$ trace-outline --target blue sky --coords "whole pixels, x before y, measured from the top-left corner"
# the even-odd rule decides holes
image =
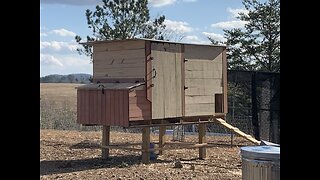
[[[86,9],[94,10],[95,6],[101,2],[101,0],[40,0],[40,77],[51,74],[87,73],[92,74],[92,65],[89,58],[84,55],[79,55],[75,49],[79,46],[74,39],[74,35],[79,35],[85,39],[86,35],[91,35],[91,31],[87,27],[85,13]],[[165,23],[168,29],[175,32],[184,37],[181,41],[191,43],[209,44],[208,36],[215,38],[213,39],[224,41],[223,33],[222,29],[227,29],[237,27],[243,27],[246,22],[240,21],[235,18],[239,12],[246,12],[240,0],[149,0],[150,13],[152,18],[157,17],[157,15],[165,15],[166,19]]]

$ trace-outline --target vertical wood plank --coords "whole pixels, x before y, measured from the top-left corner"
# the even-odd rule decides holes
[[[181,78],[182,80],[182,71],[181,67],[182,62],[181,55],[181,46],[180,44],[176,44],[178,50],[179,48],[179,51],[175,53],[175,79],[176,97],[176,103],[175,101],[176,107],[176,117],[182,117],[182,95],[183,89],[181,85],[182,83]]]
[[[159,148],[162,148],[166,140],[165,138],[166,126],[160,126],[159,129]],[[163,154],[163,150],[159,150],[159,155],[162,155]]]
[[[123,112],[124,106],[123,102],[124,92],[126,91],[122,90],[120,91],[119,92],[119,100],[118,98],[119,104],[119,114],[118,119],[119,117],[118,121],[120,121],[119,124],[120,125],[124,126],[122,125],[124,125],[124,120],[123,116],[124,110]]]
[[[175,53],[169,52],[162,52],[163,56],[161,60],[163,62],[162,65],[163,70],[164,94],[163,98],[164,98],[164,109],[165,118],[177,117],[176,116],[176,77],[175,68],[176,70],[175,64],[176,66],[175,57]],[[172,46],[174,45],[169,45]]]
[[[223,109],[224,113],[228,113],[227,96],[227,63],[226,52],[226,48],[225,48],[222,53],[222,69],[223,75],[222,73],[223,89]]]
[[[114,126],[115,118],[115,95],[114,90],[110,90],[110,107],[109,105],[110,113],[110,125]]]
[[[145,74],[146,88],[147,98],[151,103],[152,99],[152,75],[152,68],[151,51],[151,45],[150,41],[145,41],[145,52],[146,62],[146,66],[145,70],[146,70]]]
[[[102,146],[108,146],[110,143],[110,126],[103,126],[102,135]],[[109,156],[109,148],[102,148],[102,157],[103,159],[107,159]]]
[[[163,65],[163,61],[165,57],[163,57],[163,52],[161,51],[163,48],[163,44],[161,43],[151,43],[151,54],[153,58],[152,63],[153,69],[155,69],[155,71],[153,71],[153,75],[156,77],[152,79],[152,81],[154,85],[152,88],[152,119],[160,119],[164,118],[164,92]]]
[[[92,106],[93,110],[93,120],[95,124],[99,124],[98,114],[98,110],[99,106],[98,105],[98,101],[97,97],[99,92],[97,91],[99,90],[94,90],[93,93],[93,108]]]
[[[182,99],[181,97],[182,112],[182,116],[185,116],[185,91],[184,86],[185,88],[185,68],[184,53],[184,45],[181,45],[181,87],[182,93],[181,95]]]
[[[111,123],[111,110],[112,106],[111,101],[111,94],[112,90],[105,90],[105,95],[104,93],[106,100],[106,105],[105,107],[106,111],[105,116],[106,114],[106,125],[109,125],[110,127]]]
[[[199,132],[199,144],[205,143],[206,141],[205,132],[206,134],[206,124],[199,124],[198,128]],[[200,147],[199,150],[199,159],[205,159],[206,157],[206,147]]]
[[[102,110],[103,112],[102,107],[103,107],[102,105],[102,101],[101,97],[102,99],[101,95],[102,97],[102,92],[98,91],[97,92],[97,108],[96,106],[97,110],[97,120],[100,125],[101,125],[103,124],[102,119]]]
[[[114,114],[114,119],[113,123],[115,123],[112,125],[117,125],[121,124],[119,117],[119,109],[120,103],[119,99],[120,101],[121,90],[114,90],[114,99],[115,97],[114,104],[114,109],[115,107],[114,111],[115,115]]]
[[[149,151],[150,141],[150,127],[143,127],[142,140],[142,162],[145,164],[149,163],[150,159],[150,152],[147,151]]]
[[[89,104],[89,91],[84,90],[83,92],[85,93],[85,117],[84,124],[90,123],[89,122],[89,117],[90,119],[89,114],[89,109],[90,111],[89,107],[90,109]]]
[[[126,119],[125,126],[125,127],[129,126],[129,90],[125,90],[124,92],[125,92],[123,100],[124,114],[123,114],[125,121]]]

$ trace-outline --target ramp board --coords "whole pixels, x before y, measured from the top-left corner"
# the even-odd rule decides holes
[[[242,137],[243,137],[248,140],[252,142],[257,145],[260,145],[260,141],[257,140],[250,135],[247,134],[241,131],[237,128],[229,124],[224,120],[220,118],[215,118],[216,123],[217,122],[228,129],[229,129],[233,132],[237,134]]]

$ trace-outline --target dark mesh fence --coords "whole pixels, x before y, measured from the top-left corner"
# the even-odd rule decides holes
[[[228,73],[228,109],[227,122],[237,127],[241,130],[252,135],[257,139],[265,140],[277,143],[280,143],[280,73],[272,73],[248,71],[240,71],[230,70]]]

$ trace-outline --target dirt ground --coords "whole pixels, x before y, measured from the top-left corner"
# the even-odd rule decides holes
[[[137,179],[141,180],[146,179],[220,179],[229,180],[241,179],[241,166],[240,147],[244,145],[254,145],[240,137],[235,137],[233,143],[235,145],[230,145],[230,137],[216,136],[207,137],[207,142],[214,143],[213,147],[207,148],[207,159],[203,160],[197,159],[198,155],[198,149],[178,149],[165,151],[163,155],[157,157],[157,159],[146,165],[141,163],[141,153],[137,152],[115,149],[110,150],[110,158],[106,160],[101,159],[101,150],[98,148],[101,140],[101,132],[69,131],[47,130],[41,130],[40,143],[40,179]],[[141,142],[141,134],[137,133],[129,133],[111,132],[111,143]],[[197,142],[197,136],[186,136],[186,142]],[[151,134],[151,141],[157,142],[157,135]],[[182,168],[174,167],[177,162],[181,162]],[[168,134],[167,141],[173,139]]]

